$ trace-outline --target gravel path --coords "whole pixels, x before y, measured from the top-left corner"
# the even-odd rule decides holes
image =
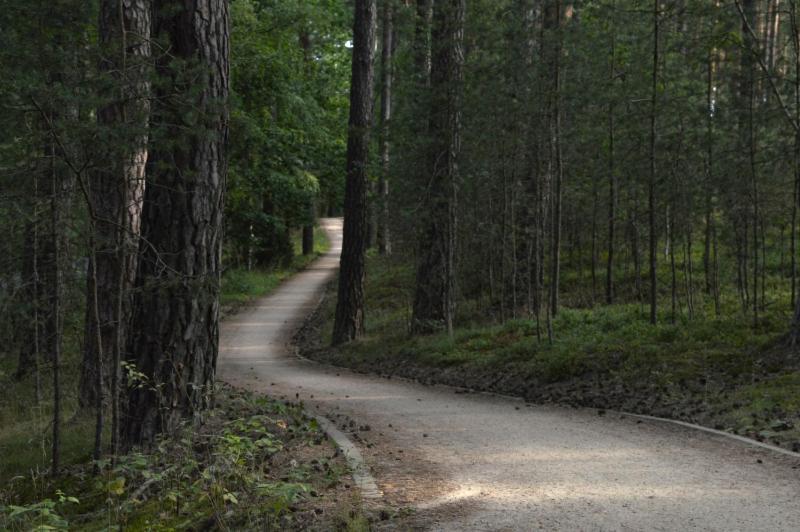
[[[349,433],[368,463],[387,504],[414,509],[401,522],[387,521],[385,528],[437,530],[705,530],[800,531],[800,460],[695,430],[608,414],[600,417],[596,411],[527,405],[517,400],[479,394],[459,393],[448,387],[429,387],[401,380],[362,375],[301,360],[287,347],[292,335],[318,303],[324,287],[335,273],[341,244],[341,220],[323,220],[333,243],[331,252],[249,308],[223,322],[218,377],[230,383],[291,400],[299,399]]]

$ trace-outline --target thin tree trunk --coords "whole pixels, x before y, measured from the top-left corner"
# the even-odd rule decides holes
[[[794,138],[793,160],[794,188],[790,234],[791,272],[791,308],[796,308],[798,299],[797,294],[797,228],[798,208],[800,204],[800,131],[796,130]],[[800,26],[798,26],[796,0],[791,1],[790,17],[793,49],[795,57],[794,101],[795,107],[795,123],[800,124]]]
[[[671,282],[671,323],[675,324],[677,316],[677,280],[675,254],[673,239],[674,231],[673,225],[668,222],[667,225],[667,234],[666,236],[668,252],[668,257],[670,262]],[[667,220],[669,220],[669,207],[667,213]]]
[[[630,210],[629,231],[631,254],[633,260],[634,274],[634,287],[637,300],[643,306],[643,290],[641,246],[639,228],[640,196],[639,188],[634,185],[634,197],[633,206]]]
[[[715,314],[718,318],[721,314],[720,294],[719,275],[719,269],[718,250],[717,233],[716,226],[712,226],[712,245],[713,267],[713,271],[714,275],[713,280],[713,294],[715,310]]]
[[[374,70],[373,61],[376,34],[376,9],[375,0],[356,0],[354,26],[352,72],[350,94],[350,111],[347,156],[347,173],[345,197],[345,212],[343,242],[338,288],[338,294],[332,343],[337,345],[354,340],[364,333],[364,298],[365,254],[368,237],[368,204],[367,192],[369,145]]]
[[[56,149],[54,143],[50,152],[52,169],[51,184],[51,228],[53,271],[53,283],[50,303],[53,323],[53,330],[50,339],[51,343],[53,390],[52,445],[52,476],[58,476],[60,467],[61,437],[61,346],[62,337],[61,322],[61,272],[60,263],[61,259],[60,230],[59,180],[56,174]]]
[[[654,36],[650,123],[650,170],[648,192],[649,220],[650,278],[650,322],[655,325],[657,321],[657,236],[655,219],[656,207],[655,195],[656,181],[656,125],[658,90],[659,42],[659,6],[660,0],[654,0],[653,21]]]
[[[597,269],[599,246],[597,242],[597,207],[598,201],[597,178],[592,177],[592,226],[591,263],[590,270],[592,281],[592,307],[597,301]],[[578,272],[584,268],[581,262],[580,231],[577,232],[578,243]],[[576,216],[575,225],[577,231],[577,218]]]
[[[614,30],[611,45],[611,55],[609,76],[611,85],[610,92],[610,98],[608,106],[608,130],[609,152],[608,166],[609,178],[608,221],[608,242],[606,276],[606,303],[610,305],[614,303],[614,270],[615,248],[615,235],[617,188],[615,171],[615,129],[614,116],[615,110],[613,88],[615,76],[616,36],[616,30]]]
[[[426,217],[421,224],[412,325],[413,333],[427,333],[444,328],[452,334],[453,327],[455,278],[456,198],[458,171],[457,159],[460,151],[461,91],[464,58],[463,45],[466,0],[439,0],[434,9],[432,37],[431,98],[429,110],[430,151],[427,159],[431,180],[426,199]]]
[[[105,387],[104,378],[104,354],[101,330],[99,296],[96,280],[92,285],[90,304],[86,306],[91,308],[95,323],[94,332],[96,336],[95,341],[95,377],[96,381],[95,400],[95,427],[93,457],[96,463],[94,469],[98,468],[97,463],[100,459],[102,454],[102,437],[104,426],[104,391]],[[90,266],[93,271],[97,272],[97,253],[95,236],[96,226],[93,219],[90,225]]]
[[[310,221],[302,226],[302,253],[305,257],[314,253],[314,221],[316,218],[316,210],[313,199],[307,207],[308,214],[307,215]]]
[[[712,282],[714,273],[711,269],[711,259],[712,233],[714,229],[713,195],[714,185],[714,142],[713,144],[715,104],[713,93],[714,67],[714,56],[711,52],[708,57],[707,67],[706,100],[707,151],[706,156],[705,215],[705,235],[703,261],[705,281],[705,294],[712,294]]]
[[[33,310],[33,346],[35,381],[35,401],[37,406],[41,403],[42,397],[41,370],[41,347],[40,314],[38,305],[39,281],[39,265],[38,260],[39,238],[38,222],[39,212],[39,205],[37,200],[39,193],[38,175],[34,175],[34,203],[33,222],[32,265],[33,296],[31,303]]]
[[[562,33],[561,29],[562,21],[562,0],[555,0],[546,19],[545,23],[556,32],[551,68],[553,77],[552,94],[551,136],[553,159],[553,188],[552,195],[553,207],[551,225],[550,309],[550,315],[555,318],[559,309],[560,267],[560,261],[562,218],[562,198],[563,166],[561,144],[561,109],[560,105],[561,93],[561,60]]]
[[[394,11],[393,0],[383,0],[383,15],[381,69],[382,80],[381,107],[381,171],[379,185],[378,243],[379,253],[388,256],[391,252],[391,244],[389,228],[389,183],[390,161],[390,139],[392,107],[393,63],[394,36],[393,15]]]
[[[121,138],[119,142],[99,154],[102,163],[90,177],[89,196],[89,209],[94,217],[96,256],[87,278],[87,300],[91,301],[95,290],[98,294],[97,318],[91,305],[87,305],[85,320],[85,343],[81,371],[79,402],[82,407],[87,408],[97,404],[98,382],[107,387],[117,369],[113,360],[124,347],[130,315],[130,290],[134,281],[144,188],[145,168],[148,157],[148,131],[150,106],[151,0],[101,0],[99,30],[103,56],[100,66],[101,72],[110,78],[118,92],[105,95],[106,102],[97,112],[98,125],[110,135]],[[100,366],[96,365],[99,342],[105,347],[102,365],[107,369],[97,377]]]
[[[434,0],[417,0],[416,5],[416,14],[414,44],[414,54],[415,72],[418,78],[417,82],[418,86],[425,87],[429,86],[430,81],[431,63],[431,30]]]

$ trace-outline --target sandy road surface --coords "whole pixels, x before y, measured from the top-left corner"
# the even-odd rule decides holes
[[[511,399],[475,394],[463,394],[446,387],[429,387],[395,379],[389,380],[316,365],[296,358],[286,346],[296,328],[316,306],[325,283],[335,274],[341,242],[341,221],[325,220],[333,245],[330,253],[245,311],[223,322],[219,374],[223,380],[276,396],[296,397],[346,429],[352,420],[358,435],[355,439],[373,473],[387,503],[416,509],[400,527],[439,530],[704,530],[800,531],[800,459],[782,456],[719,437],[679,427],[609,415],[599,417],[595,411],[532,406]]]

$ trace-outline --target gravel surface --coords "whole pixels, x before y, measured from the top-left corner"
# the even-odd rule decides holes
[[[763,531],[800,530],[800,460],[686,428],[604,414],[595,410],[526,405],[523,401],[354,373],[301,360],[287,347],[293,333],[318,303],[325,285],[335,273],[341,244],[341,220],[323,220],[332,240],[331,252],[249,308],[223,322],[218,377],[230,383],[294,401],[302,400],[307,406],[334,421],[361,449],[388,506],[412,508],[405,517],[383,521],[378,528],[449,530],[755,530]]]

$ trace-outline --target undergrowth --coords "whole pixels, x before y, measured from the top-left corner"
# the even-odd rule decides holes
[[[0,530],[59,529],[106,530],[110,528],[132,530],[186,530],[190,529],[265,530],[346,528],[347,521],[340,518],[358,503],[349,496],[341,481],[347,474],[346,462],[313,420],[305,415],[300,406],[282,403],[225,386],[217,392],[217,407],[209,412],[200,428],[188,426],[167,439],[162,439],[150,450],[130,453],[111,460],[72,466],[58,478],[34,473],[9,479],[0,492]],[[338,492],[343,504],[338,506],[326,500]]]
[[[658,326],[650,325],[646,308],[638,301],[607,305],[563,307],[552,322],[552,336],[548,334],[546,322],[505,312],[481,299],[461,302],[455,332],[412,337],[408,332],[413,298],[413,268],[403,259],[369,256],[366,293],[367,334],[363,339],[332,351],[328,349],[336,295],[331,292],[319,314],[321,340],[311,355],[334,363],[384,373],[516,394],[529,400],[621,409],[690,420],[793,448],[800,448],[800,359],[782,343],[791,315],[776,302],[762,312],[756,325],[751,315],[741,312],[733,293],[723,298],[720,317],[715,314],[712,300],[699,293],[695,296],[693,317],[680,305],[673,316],[669,298],[661,299]],[[588,288],[576,279],[564,283],[564,302],[576,302]],[[776,299],[787,295],[773,291],[769,296]]]
[[[227,388],[218,393],[216,406],[198,431],[188,427],[145,452],[137,452],[96,463],[91,461],[94,415],[80,412],[77,403],[82,312],[66,317],[62,375],[63,428],[61,434],[61,459],[63,470],[57,478],[50,473],[52,398],[49,367],[42,367],[41,396],[37,402],[33,375],[17,381],[13,356],[0,357],[0,516],[0,530],[110,530],[252,529],[261,530],[307,528],[360,530],[363,518],[360,506],[340,480],[346,473],[346,464],[313,421],[305,417],[301,408]],[[323,230],[315,233],[315,253],[301,256],[299,234],[295,241],[296,255],[289,265],[266,271],[228,270],[222,277],[222,303],[227,312],[270,292],[289,276],[302,269],[330,247]]]

